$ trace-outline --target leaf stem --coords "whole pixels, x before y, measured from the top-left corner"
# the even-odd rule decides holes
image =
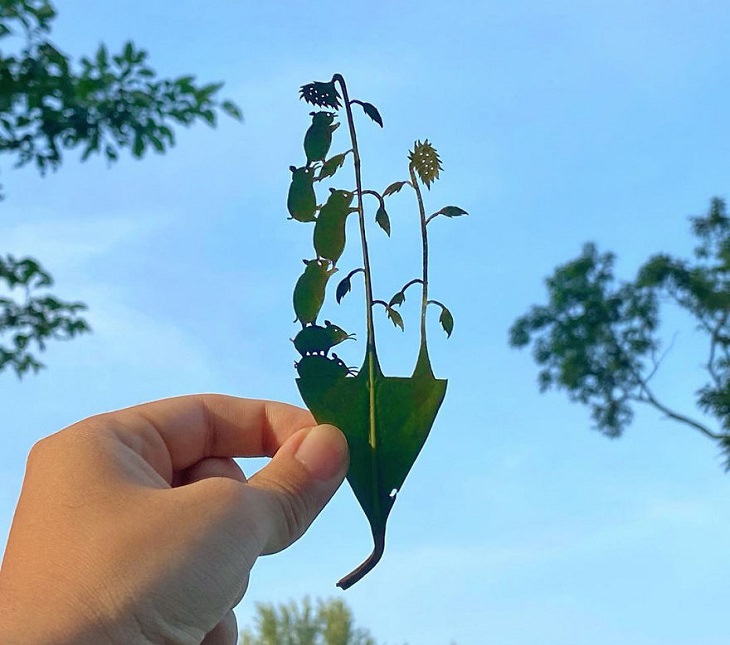
[[[373,531],[374,549],[370,556],[361,565],[338,581],[336,586],[345,591],[361,579],[370,571],[375,567],[382,557],[385,546],[385,529],[384,528],[378,531]]]

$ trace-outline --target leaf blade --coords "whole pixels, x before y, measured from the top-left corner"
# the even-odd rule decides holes
[[[391,233],[390,219],[387,212],[381,203],[376,213],[375,220],[377,224],[381,227],[389,237]]]
[[[367,102],[362,102],[361,105],[366,115],[369,117],[382,128],[383,126],[383,121],[381,116],[379,112],[376,107],[372,104]]]

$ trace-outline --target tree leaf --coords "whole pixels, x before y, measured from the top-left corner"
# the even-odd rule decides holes
[[[340,281],[336,289],[336,300],[339,305],[346,294],[351,291],[351,275],[348,275]]]
[[[404,323],[402,317],[399,312],[391,307],[389,306],[386,308],[388,317],[395,326],[400,327],[403,332],[404,330]]]
[[[334,156],[324,162],[316,179],[316,181],[320,181],[326,178],[328,178],[334,175],[340,167],[342,167],[345,161],[347,153],[343,153]]]
[[[433,214],[434,216],[439,215],[443,215],[450,218],[456,217],[464,215],[468,215],[467,211],[455,206],[446,206]]]
[[[361,104],[365,114],[378,124],[382,129],[383,125],[383,121],[381,116],[379,112],[376,107],[372,104],[367,102],[362,102]]]
[[[446,393],[447,382],[426,374],[404,378],[384,377],[378,368],[373,375],[369,373],[370,362],[367,355],[357,377],[331,379],[299,378],[296,383],[303,399],[318,423],[332,424],[341,429],[346,436],[350,450],[350,466],[347,478],[370,524],[374,542],[373,554],[357,571],[341,580],[337,585],[344,589],[348,588],[377,563],[383,553],[387,519],[396,498],[394,491],[400,491],[409,472],[427,438]],[[371,410],[371,392],[373,405]]]
[[[453,330],[454,325],[454,321],[453,317],[451,313],[447,308],[442,306],[441,314],[439,320],[447,336],[450,337]]]
[[[351,213],[350,206],[354,197],[354,193],[342,190],[332,190],[327,202],[323,205],[316,220],[313,236],[314,247],[318,257],[326,259],[336,264],[344,250],[346,242],[345,226],[347,217]]]
[[[315,82],[304,85],[300,88],[300,98],[310,104],[322,107],[328,107],[337,110],[341,107],[340,99],[340,95],[333,81],[327,82]]]
[[[385,189],[383,193],[383,197],[387,197],[400,191],[405,184],[410,183],[407,181],[398,181],[391,184]]]
[[[423,143],[420,140],[415,142],[413,151],[409,153],[409,158],[410,164],[426,187],[430,189],[431,183],[439,178],[439,174],[442,169],[440,159],[436,150],[426,139]]]
[[[243,115],[241,110],[236,104],[229,100],[224,100],[221,104],[221,109],[227,114],[233,118],[239,121],[243,121]]]
[[[381,203],[376,213],[375,219],[377,224],[383,229],[388,236],[390,236],[391,230],[390,222],[388,214],[385,209]]]

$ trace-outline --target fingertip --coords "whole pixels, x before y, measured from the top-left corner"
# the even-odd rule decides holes
[[[301,432],[305,435],[294,452],[295,459],[302,464],[313,478],[320,481],[330,481],[336,477],[343,478],[349,462],[349,450],[345,435],[333,425],[323,424]]]

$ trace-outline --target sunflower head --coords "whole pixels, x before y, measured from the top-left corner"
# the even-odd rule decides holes
[[[409,159],[410,165],[415,171],[425,186],[430,189],[430,184],[434,181],[439,178],[439,174],[442,169],[441,162],[437,152],[433,146],[426,139],[424,142],[418,141],[415,142],[413,151],[409,152]]]

